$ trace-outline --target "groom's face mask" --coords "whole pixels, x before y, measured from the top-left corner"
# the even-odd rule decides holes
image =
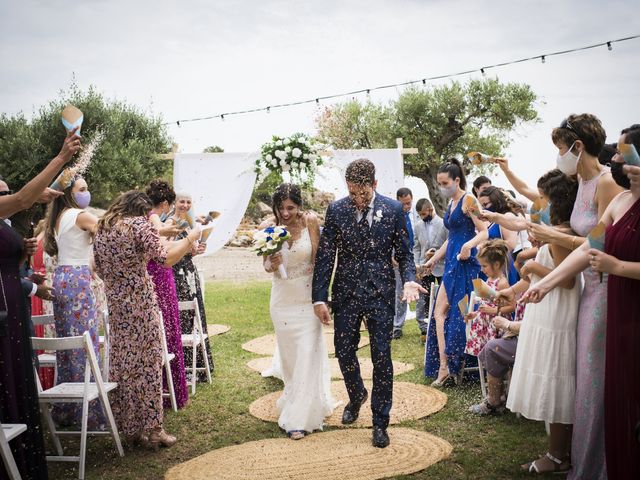
[[[354,203],[357,209],[361,210],[370,204],[374,194],[377,184],[376,180],[373,185],[364,185],[356,184],[351,182],[347,182],[347,185],[350,197]]]

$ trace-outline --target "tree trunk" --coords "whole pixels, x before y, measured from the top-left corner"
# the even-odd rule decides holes
[[[441,217],[443,217],[447,205],[447,201],[441,194],[436,180],[437,172],[437,167],[431,166],[426,169],[424,175],[421,175],[422,180],[425,181],[429,191],[429,196],[437,214]]]

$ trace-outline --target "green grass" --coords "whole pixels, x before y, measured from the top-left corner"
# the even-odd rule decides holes
[[[241,349],[241,343],[273,331],[268,311],[270,282],[256,282],[247,284],[227,283],[208,283],[206,291],[207,322],[231,325],[230,332],[212,338],[215,371],[213,384],[199,384],[196,395],[192,397],[188,406],[178,412],[165,411],[165,428],[180,439],[173,448],[152,452],[141,449],[127,450],[123,458],[118,457],[112,443],[105,438],[89,438],[86,479],[159,479],[172,466],[214,449],[265,438],[281,438],[283,434],[275,423],[264,422],[251,416],[248,411],[249,404],[258,397],[282,388],[280,381],[262,378],[246,366],[246,362],[258,356]],[[501,417],[479,418],[467,412],[468,406],[481,400],[479,384],[468,385],[446,389],[448,402],[443,410],[424,419],[403,422],[401,426],[428,432],[448,440],[454,447],[451,457],[413,475],[396,477],[400,479],[505,479],[530,477],[519,472],[519,465],[545,452],[547,439],[543,425],[509,414]],[[400,381],[429,384],[422,374],[423,353],[416,321],[410,321],[405,326],[403,338],[393,342],[393,359],[413,363],[418,368],[395,378]],[[50,479],[77,478],[77,467],[73,464],[50,464]],[[366,346],[359,354],[371,356]]]

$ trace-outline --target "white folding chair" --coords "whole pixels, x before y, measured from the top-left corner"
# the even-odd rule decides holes
[[[52,350],[84,350],[86,357],[83,382],[65,382],[44,391],[40,382],[36,375],[39,401],[43,406],[43,413],[53,439],[58,455],[46,457],[47,461],[67,461],[79,463],[79,470],[78,479],[83,480],[85,473],[87,435],[110,435],[113,439],[120,457],[124,455],[119,435],[107,394],[118,387],[117,383],[108,383],[103,381],[93,348],[89,332],[85,332],[82,336],[59,338],[32,338],[33,349]],[[81,431],[57,431],[48,406],[58,403],[82,403]],[[88,414],[90,402],[99,399],[107,421],[107,431],[88,431]],[[80,435],[80,451],[78,456],[65,456],[59,437],[64,435]],[[95,381],[91,382],[91,375]]]
[[[197,378],[197,372],[202,370],[206,371],[208,382],[212,383],[210,367],[206,350],[205,337],[202,328],[201,318],[197,299],[193,299],[195,300],[179,302],[179,311],[194,311],[193,329],[191,334],[182,334],[182,341],[183,347],[188,347],[192,348],[192,366],[185,366],[186,371],[192,373],[191,386],[192,394],[195,394]],[[197,367],[196,364],[198,349],[200,349],[204,359],[205,367]]]
[[[171,363],[175,358],[175,353],[169,353],[166,340],[166,335],[162,313],[160,313],[161,342],[162,346],[163,362],[163,367],[165,368],[165,372],[168,390],[168,393],[162,392],[163,398],[169,398],[172,406],[173,410],[177,412],[177,403],[171,369]]]
[[[57,364],[56,357],[55,353],[44,352],[38,355],[38,359],[39,367],[46,368],[54,368],[54,385],[57,380]],[[45,315],[32,315],[32,322],[34,326],[43,325],[41,326],[51,325],[55,325],[54,315],[50,314]]]
[[[18,469],[10,447],[9,442],[16,437],[27,430],[27,424],[4,424],[0,423],[0,453],[10,480],[21,480],[21,476]]]
[[[99,336],[99,344],[102,350],[102,377],[104,382],[108,382],[109,376],[109,369],[110,365],[109,361],[110,357],[110,336],[109,315],[108,310],[106,307],[103,312],[104,324],[103,326],[104,330],[104,335]]]

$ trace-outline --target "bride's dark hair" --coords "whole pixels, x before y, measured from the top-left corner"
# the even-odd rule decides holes
[[[272,209],[276,220],[276,224],[280,224],[281,220],[277,212],[285,200],[290,200],[299,207],[302,207],[302,199],[301,190],[298,185],[287,183],[283,183],[276,188],[272,196]]]

